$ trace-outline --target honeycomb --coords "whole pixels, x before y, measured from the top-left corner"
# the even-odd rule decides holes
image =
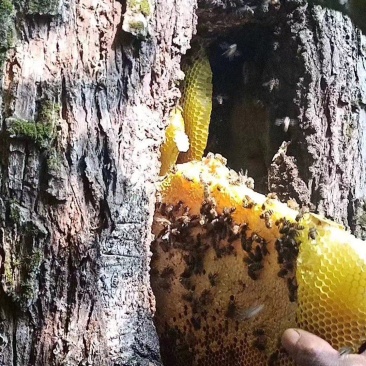
[[[330,342],[334,348],[339,349],[344,347],[351,348],[356,353],[366,340],[366,299],[364,295],[366,284],[365,266],[366,256],[366,245],[330,222],[313,215],[306,220],[304,226],[311,228],[303,232],[299,239],[305,242],[307,235],[309,245],[302,245],[298,258],[297,273],[299,303],[298,308],[298,325],[303,328],[316,334]]]
[[[161,343],[161,351],[164,365],[231,365],[294,365],[280,345],[280,336],[285,329],[298,326],[324,338],[336,348],[352,347],[356,352],[365,340],[365,323],[366,301],[363,297],[366,287],[366,275],[365,271],[366,251],[364,243],[345,231],[343,227],[313,214],[300,214],[274,198],[261,195],[247,187],[246,178],[228,169],[222,157],[210,155],[202,160],[178,165],[176,171],[167,175],[161,186],[162,201],[157,203],[153,229],[156,238],[152,246],[151,281],[157,304],[155,322]]]
[[[169,170],[176,162],[178,157],[179,152],[186,152],[189,147],[189,143],[187,135],[185,133],[185,128],[181,108],[177,107],[172,110],[169,119],[169,123],[166,132],[165,141],[162,145],[160,150],[161,154],[161,164],[160,175],[165,175]]]
[[[202,157],[207,143],[212,105],[212,72],[208,58],[204,50],[199,50],[192,64],[186,71],[185,84],[183,89],[181,102],[183,109],[183,116],[185,123],[185,130],[189,138],[190,146],[188,152],[180,154],[179,159],[181,163],[197,159],[199,161]]]

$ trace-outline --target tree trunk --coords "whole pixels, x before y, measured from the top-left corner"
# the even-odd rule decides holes
[[[121,1],[2,0],[0,4],[0,61],[3,69],[0,148],[1,170],[0,222],[1,228],[0,257],[0,365],[159,365],[160,361],[158,342],[153,324],[155,301],[149,283],[149,250],[156,178],[159,170],[159,152],[168,113],[179,97],[178,83],[183,76],[180,70],[181,56],[187,49],[196,25],[196,1]],[[246,132],[254,120],[244,117],[240,122],[232,111],[251,108],[254,99],[260,100],[262,125],[251,129],[250,135],[263,135],[250,174],[255,175],[263,191],[269,170],[270,189],[286,199],[291,197],[345,223],[363,237],[366,229],[364,208],[366,151],[362,139],[365,129],[365,84],[363,39],[348,20],[337,13],[316,8],[308,9],[304,1],[286,0],[279,7],[276,1],[259,1],[254,11],[243,8],[246,4],[253,5],[253,1],[207,1],[200,1],[198,41],[212,44],[219,60],[221,42],[234,40],[248,31],[261,43],[262,35],[266,36],[265,47],[255,47],[254,58],[245,60],[251,84],[242,83],[240,94],[227,104],[214,107],[210,146],[227,156],[232,166],[246,169],[237,156],[245,162],[250,160],[240,136],[248,141],[248,137],[236,133],[238,128]],[[215,85],[215,78],[226,78],[212,56],[214,79],[214,97],[220,93],[220,81]],[[283,141],[292,141],[283,160],[271,160]],[[286,132],[274,123],[285,116],[297,120]],[[259,85],[248,103],[246,93],[251,85]],[[233,76],[241,80],[242,68],[231,68],[240,72]],[[243,41],[244,47],[251,49],[250,41]],[[224,112],[232,116],[229,124]]]
[[[124,1],[11,1],[4,0],[0,6],[2,11],[1,50],[3,55],[1,157],[1,233],[0,256],[1,284],[0,307],[0,365],[160,365],[158,343],[152,320],[155,305],[149,282],[149,249],[154,199],[154,182],[159,171],[158,150],[163,137],[166,113],[180,94],[176,84],[182,77],[179,66],[181,54],[187,49],[196,21],[194,13],[195,1],[176,2]]]

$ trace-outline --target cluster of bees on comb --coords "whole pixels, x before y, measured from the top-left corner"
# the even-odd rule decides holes
[[[364,342],[363,335],[366,329],[361,320],[366,318],[366,300],[340,292],[339,287],[344,289],[349,281],[359,280],[359,291],[366,287],[366,277],[357,270],[347,272],[350,278],[346,279],[340,275],[330,279],[331,273],[336,273],[336,266],[344,267],[343,261],[351,260],[347,255],[359,258],[356,266],[366,259],[360,251],[363,243],[344,230],[341,226],[313,214],[299,212],[278,201],[272,194],[267,197],[255,192],[242,181],[233,179],[235,172],[229,170],[221,157],[210,155],[202,160],[178,165],[175,170],[167,175],[160,187],[160,198],[157,203],[153,229],[155,239],[152,245],[151,280],[157,304],[155,322],[161,343],[161,351],[164,365],[289,365],[293,364],[280,345],[279,339],[284,329],[300,326],[322,336],[337,348],[352,347],[355,351]],[[340,324],[339,319],[357,319],[358,331],[345,332],[346,324]],[[342,259],[336,259],[336,252]]]

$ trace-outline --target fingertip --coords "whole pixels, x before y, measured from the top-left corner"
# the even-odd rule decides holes
[[[283,334],[281,340],[283,346],[294,360],[300,365],[320,365],[318,366],[334,365],[334,360],[338,359],[338,352],[330,346],[330,344],[315,335],[300,329],[291,329],[286,330]]]
[[[298,330],[290,328],[291,329],[288,329],[283,333],[281,338],[281,342],[283,346],[287,351],[291,352],[297,344],[301,336]]]

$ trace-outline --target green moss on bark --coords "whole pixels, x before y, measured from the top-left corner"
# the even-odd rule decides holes
[[[34,142],[39,148],[46,149],[50,147],[52,142],[55,137],[55,127],[59,119],[60,107],[59,105],[46,100],[42,106],[40,112],[36,121],[12,118],[8,118],[9,124],[8,131],[11,137],[23,138]]]

